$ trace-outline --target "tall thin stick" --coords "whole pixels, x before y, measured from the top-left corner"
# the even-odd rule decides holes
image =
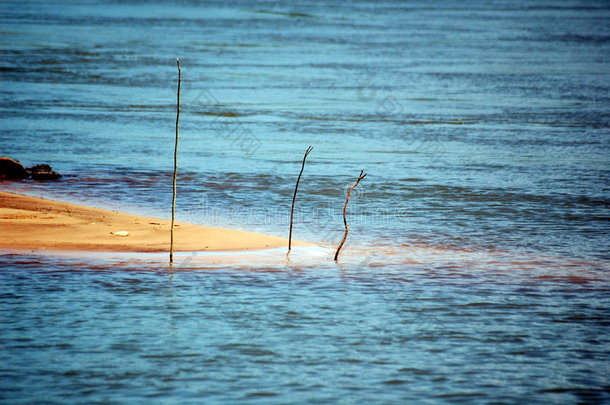
[[[345,230],[343,237],[337,249],[334,258],[334,262],[338,261],[338,257],[341,249],[346,241],[348,234],[349,230],[349,226],[347,222],[347,206],[350,199],[352,190],[357,187],[361,180],[366,177],[367,174],[362,169],[360,174],[354,185],[349,188],[347,192],[346,199],[343,210],[343,218]]]
[[[302,166],[296,182],[295,188],[293,196],[291,211],[290,222],[289,236],[288,247],[287,255],[289,255],[291,250],[291,246],[293,226],[294,211],[296,199],[297,194],[300,180],[303,172],[307,156],[310,154],[314,147],[309,146],[306,151],[303,158],[302,162]]]
[[[179,130],[180,106],[181,71],[179,58],[176,59],[178,72],[177,95],[176,117],[175,130],[174,162],[173,173],[173,183],[172,206],[172,212],[170,236],[170,250],[169,257],[170,265],[173,264],[174,231],[175,217],[176,194],[177,188],[178,152]]]

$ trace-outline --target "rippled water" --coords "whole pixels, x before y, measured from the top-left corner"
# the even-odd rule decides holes
[[[407,2],[188,2],[92,1],[76,3],[2,2],[0,38],[0,151],[29,165],[46,162],[65,175],[61,182],[1,184],[2,189],[148,215],[169,216],[177,56],[181,59],[183,74],[178,219],[286,236],[291,194],[303,151],[314,145],[301,184],[295,237],[319,243],[329,250],[298,251],[289,263],[278,250],[251,255],[180,254],[176,271],[168,273],[163,255],[1,255],[0,290],[0,398],[7,402],[163,402],[358,403],[453,402],[548,403],[601,402],[609,400],[609,236],[610,10],[605,2],[534,2]],[[345,191],[362,168],[369,173],[350,202],[351,233],[339,266],[330,257],[342,233],[341,212]]]
[[[544,272],[534,262],[506,267],[480,257],[467,269],[441,255],[435,263],[404,265],[335,266],[301,258],[295,263],[283,266],[258,265],[248,268],[218,266],[190,266],[186,272],[158,272],[160,257],[87,259],[5,255],[0,304],[3,312],[2,353],[3,398],[38,400],[49,398],[65,402],[129,402],[147,399],[157,402],[365,403],[443,402],[486,403],[493,401],[510,403],[595,402],[608,400],[608,280],[593,271],[583,272],[574,267]]]

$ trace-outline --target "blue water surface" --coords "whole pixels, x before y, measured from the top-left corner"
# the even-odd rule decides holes
[[[298,250],[289,262],[279,250],[251,255],[183,253],[171,272],[163,255],[109,255],[0,252],[0,401],[7,403],[597,403],[610,402],[609,282],[610,8],[605,1],[432,2],[358,1],[89,1],[77,2],[2,1],[0,7],[0,153],[27,164],[48,163],[64,175],[59,182],[0,183],[0,189],[144,215],[169,218],[177,81],[176,57],[181,59],[182,73],[178,197],[178,220],[287,236],[290,201],[304,150],[314,145],[301,181],[294,236],[323,246],[318,251]],[[346,190],[363,168],[369,174],[353,193],[349,211],[350,235],[338,265],[331,256],[343,233],[342,210]]]

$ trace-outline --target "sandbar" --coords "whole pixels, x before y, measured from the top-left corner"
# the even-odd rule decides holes
[[[163,219],[141,216],[58,201],[0,191],[0,250],[39,250],[62,251],[103,252],[160,252],[169,251],[171,221]],[[176,221],[174,231],[174,250],[178,252],[201,251],[232,251],[268,249],[287,246],[288,242],[286,238],[239,230],[231,230],[197,225]],[[293,240],[293,246],[307,246],[312,244]]]

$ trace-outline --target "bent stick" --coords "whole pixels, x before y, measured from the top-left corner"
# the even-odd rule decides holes
[[[292,203],[290,219],[290,224],[289,235],[288,248],[287,255],[289,255],[291,250],[291,246],[293,226],[294,211],[296,199],[297,194],[300,180],[303,172],[307,156],[310,154],[314,147],[309,146],[306,151],[303,158],[302,162],[302,166],[296,182]]]
[[[343,237],[337,249],[334,257],[334,261],[337,262],[340,251],[346,241],[348,234],[349,230],[349,226],[347,222],[347,206],[349,202],[351,195],[352,190],[357,187],[360,182],[367,175],[362,169],[360,174],[354,185],[349,188],[347,192],[346,199],[343,210],[343,218],[345,230]]]

